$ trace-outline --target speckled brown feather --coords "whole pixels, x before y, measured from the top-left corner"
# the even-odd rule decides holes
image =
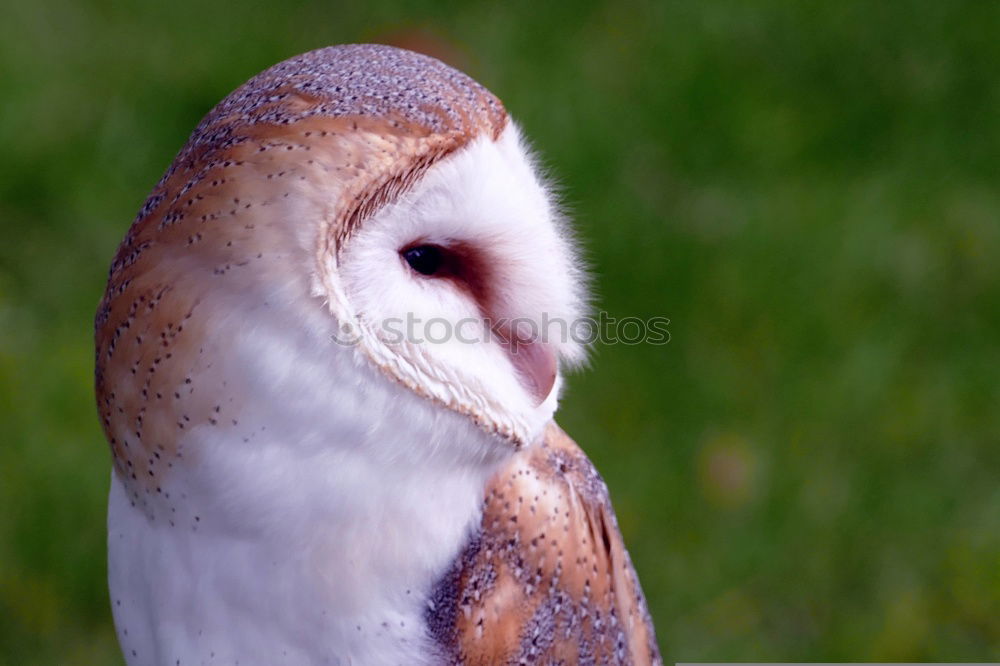
[[[240,404],[234,388],[217,384],[210,371],[220,336],[206,333],[235,323],[224,320],[228,296],[263,300],[273,282],[297,281],[303,299],[310,298],[310,277],[323,269],[317,263],[336,253],[354,228],[381,206],[398,196],[432,164],[480,135],[498,136],[508,120],[501,104],[491,93],[467,76],[427,56],[379,45],[348,45],[317,50],[285,61],[251,79],[219,104],[201,122],[140,210],[112,262],[107,288],[96,317],[96,392],[100,417],[114,456],[115,470],[124,479],[134,502],[145,504],[145,495],[165,492],[164,481],[180,458],[198,453],[181,450],[178,442],[186,431],[197,425],[240,428],[234,413]],[[305,234],[314,240],[304,257],[299,239]]]
[[[513,664],[662,664],[645,601],[621,537],[604,482],[580,448],[554,424],[549,425],[543,444],[520,451],[493,479],[487,488],[481,527],[437,587],[428,612],[428,624],[448,663],[472,665]]]

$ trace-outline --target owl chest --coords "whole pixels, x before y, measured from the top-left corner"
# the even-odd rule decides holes
[[[396,479],[383,494],[359,467],[344,474],[343,487],[332,497],[306,499],[310,493],[301,491],[318,478],[336,476],[333,470],[316,470],[317,477],[300,474],[298,490],[289,488],[286,506],[257,505],[234,509],[222,499],[199,501],[197,487],[175,488],[171,495],[188,497],[189,504],[178,503],[170,521],[134,505],[123,483],[114,475],[109,505],[109,580],[116,627],[128,664],[225,663],[258,664],[411,664],[434,663],[437,648],[426,625],[427,603],[434,584],[453,562],[478,520],[482,482],[475,473],[423,483]]]

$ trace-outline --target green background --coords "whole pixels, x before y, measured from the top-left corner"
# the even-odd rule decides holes
[[[92,318],[114,249],[146,195],[205,111],[250,75],[293,54],[335,42],[376,41],[416,45],[464,68],[503,98],[561,185],[593,270],[599,306],[615,316],[670,317],[670,344],[598,347],[589,369],[572,377],[560,418],[606,476],[668,660],[1000,661],[1000,2],[746,1],[648,4],[611,2],[467,4],[372,2],[259,2],[47,0],[4,4],[0,21],[0,402],[0,662],[12,664],[119,664],[106,596],[103,523],[110,465],[92,399]]]

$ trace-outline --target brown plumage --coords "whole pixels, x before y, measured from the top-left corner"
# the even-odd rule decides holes
[[[548,427],[543,444],[519,452],[489,483],[484,503],[482,524],[433,595],[427,622],[450,663],[476,665],[505,664],[662,664],[646,604],[621,536],[604,481],[578,446],[554,423]]]

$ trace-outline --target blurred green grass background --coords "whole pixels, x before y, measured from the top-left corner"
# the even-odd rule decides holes
[[[666,346],[608,346],[597,349],[591,369],[573,377],[559,418],[605,474],[668,660],[1000,661],[1000,38],[1000,2],[798,2],[770,0],[676,3],[501,4],[265,2],[49,0],[5,4],[0,29],[0,214],[5,239],[0,249],[0,664],[116,664],[117,653],[105,591],[104,514],[110,464],[92,400],[92,318],[114,249],[147,193],[205,111],[250,75],[293,54],[332,43],[378,41],[417,45],[468,71],[502,97],[561,184],[595,272],[599,306],[616,316],[670,316],[672,341]]]

